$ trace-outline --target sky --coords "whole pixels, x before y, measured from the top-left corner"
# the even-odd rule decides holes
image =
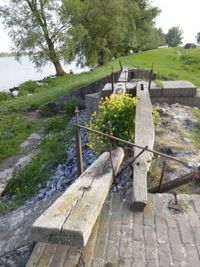
[[[195,35],[200,31],[200,21],[199,17],[200,5],[200,0],[150,0],[153,5],[157,6],[162,10],[161,14],[157,17],[156,21],[156,25],[162,28],[165,34],[171,27],[177,26],[183,30],[183,43],[192,42],[196,43]],[[7,33],[2,27],[2,23],[0,20],[0,52],[9,52],[11,48],[12,43]],[[4,4],[8,0],[0,0],[0,5]]]

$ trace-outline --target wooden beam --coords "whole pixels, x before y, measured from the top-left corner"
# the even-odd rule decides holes
[[[128,82],[128,67],[124,67],[118,79],[118,82]]]
[[[148,146],[149,149],[153,149],[155,134],[152,113],[152,106],[149,94],[148,88],[148,84],[144,82],[139,82],[137,86],[137,95],[139,99],[136,107],[135,130],[135,141],[134,143],[138,145],[143,147]],[[132,208],[133,210],[142,211],[147,203],[147,173],[149,169],[152,157],[152,153],[147,151],[143,152],[134,163],[133,168],[134,166],[133,177],[133,193]],[[134,156],[138,155],[141,151],[141,149],[134,147]]]
[[[113,171],[109,157],[109,152],[105,152],[56,200],[36,221],[33,225],[31,233],[33,240],[41,242],[47,242],[72,246],[85,246],[88,240],[94,225],[101,211],[103,205],[113,181]],[[122,148],[118,148],[111,152],[115,175],[117,173],[124,156],[124,152]]]
[[[198,170],[198,171],[190,173],[178,178],[174,179],[163,184],[162,185],[161,189],[159,193],[163,193],[176,188],[185,184],[187,184],[196,181],[200,179],[200,170]],[[149,193],[158,193],[159,187],[159,185],[148,190]]]

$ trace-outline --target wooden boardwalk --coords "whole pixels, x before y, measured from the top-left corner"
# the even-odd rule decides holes
[[[119,266],[128,267],[167,267],[171,266],[180,267],[200,267],[200,195],[180,195],[179,197],[184,203],[184,213],[176,213],[168,208],[168,202],[174,197],[169,194],[161,194],[149,195],[149,201],[143,212],[132,212],[130,209],[130,203],[125,193],[114,193],[110,195],[104,205],[100,216],[94,228],[86,247],[82,251],[78,249],[57,245],[46,245],[40,243],[36,245],[35,250],[26,267],[58,267],[75,267],[79,260],[81,255],[86,267],[115,267]],[[80,266],[83,266],[80,261]]]

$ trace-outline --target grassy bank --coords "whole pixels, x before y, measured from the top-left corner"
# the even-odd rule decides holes
[[[0,112],[7,112],[13,111],[22,112],[36,109],[47,102],[65,94],[80,86],[89,84],[99,79],[111,74],[112,66],[115,71],[119,70],[119,60],[121,61],[123,66],[136,67],[151,68],[153,62],[154,66],[154,70],[158,75],[158,79],[171,79],[188,80],[200,87],[199,71],[200,69],[200,47],[195,49],[173,48],[165,48],[142,52],[132,55],[114,60],[105,65],[87,73],[68,75],[64,77],[48,80],[41,85],[37,87],[35,95],[29,96],[22,96],[10,101],[1,102]]]
[[[42,141],[39,147],[41,152],[34,158],[31,163],[24,168],[15,173],[12,179],[8,183],[5,190],[6,194],[12,197],[9,201],[3,202],[0,201],[0,213],[4,213],[10,211],[11,209],[19,207],[25,200],[36,193],[47,181],[52,171],[57,165],[61,163],[66,154],[67,145],[71,145],[72,130],[72,126],[69,122],[69,117],[63,116],[61,117],[53,118],[48,121],[45,128],[46,137]]]

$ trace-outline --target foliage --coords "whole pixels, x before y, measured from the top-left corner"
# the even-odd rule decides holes
[[[6,92],[0,92],[0,101],[5,101],[10,100],[14,98],[14,95],[12,93]]]
[[[63,117],[58,117],[52,118],[47,121],[47,124],[45,128],[45,132],[49,133],[50,132],[56,132],[63,131],[65,129],[68,122],[67,117],[65,116],[61,116]]]
[[[166,43],[167,43],[169,47],[175,47],[182,43],[183,36],[181,35],[183,35],[183,31],[178,27],[171,27],[173,28],[169,29],[167,34],[166,35]]]
[[[55,112],[52,110],[48,104],[45,104],[41,106],[38,113],[39,116],[42,117],[46,118],[51,117],[55,115]]]
[[[30,80],[28,81],[27,81],[23,83],[19,86],[19,96],[23,96],[28,94],[32,94],[34,93],[36,88],[37,88],[37,83],[34,81]]]
[[[67,36],[67,29],[69,25],[67,20],[62,20],[60,15],[62,4],[61,0],[51,1],[53,0],[24,0],[20,1],[16,0],[10,0],[7,5],[0,7],[0,15],[5,26],[8,30],[11,38],[14,44],[13,50],[15,51],[18,56],[27,53],[32,61],[37,67],[41,67],[49,61],[53,63],[56,70],[56,75],[63,75],[64,72],[60,64],[60,60],[65,55],[65,51],[67,48],[65,43]]]
[[[196,36],[197,42],[199,45],[200,43],[200,32],[198,32]]]
[[[149,5],[147,0],[140,1],[132,0],[110,0],[106,1],[98,0],[89,0],[85,1],[75,0],[64,0],[64,17],[69,18],[71,27],[69,30],[70,37],[68,45],[70,52],[71,60],[78,56],[79,62],[82,64],[86,64],[92,66],[101,65],[113,58],[128,54],[131,51],[136,51],[141,50],[145,47],[147,49],[157,47],[154,37],[155,29],[153,21],[158,14],[158,9]],[[151,44],[147,46],[148,41],[151,40]]]
[[[80,103],[78,99],[74,97],[73,97],[69,99],[67,103],[66,103],[64,107],[64,112],[65,110],[66,114],[73,115],[74,115],[74,114],[76,107],[80,107]]]
[[[32,122],[25,119],[21,116],[11,115],[13,116],[4,116],[6,117],[0,119],[0,161],[16,153],[18,147],[24,139],[28,137],[36,128],[36,125]]]
[[[136,99],[128,95],[121,96],[119,95],[113,95],[110,97],[106,97],[104,101],[102,98],[99,108],[99,114],[95,113],[93,114],[89,123],[89,127],[96,130],[109,134],[110,128],[110,124],[111,126],[113,135],[120,138],[124,140],[133,141],[134,139],[135,117]],[[89,137],[89,147],[93,149],[95,153],[99,154],[100,153],[108,148],[109,140],[108,142],[107,138],[90,132]],[[113,141],[113,145],[117,145],[117,143]],[[119,144],[122,145],[124,144]]]

